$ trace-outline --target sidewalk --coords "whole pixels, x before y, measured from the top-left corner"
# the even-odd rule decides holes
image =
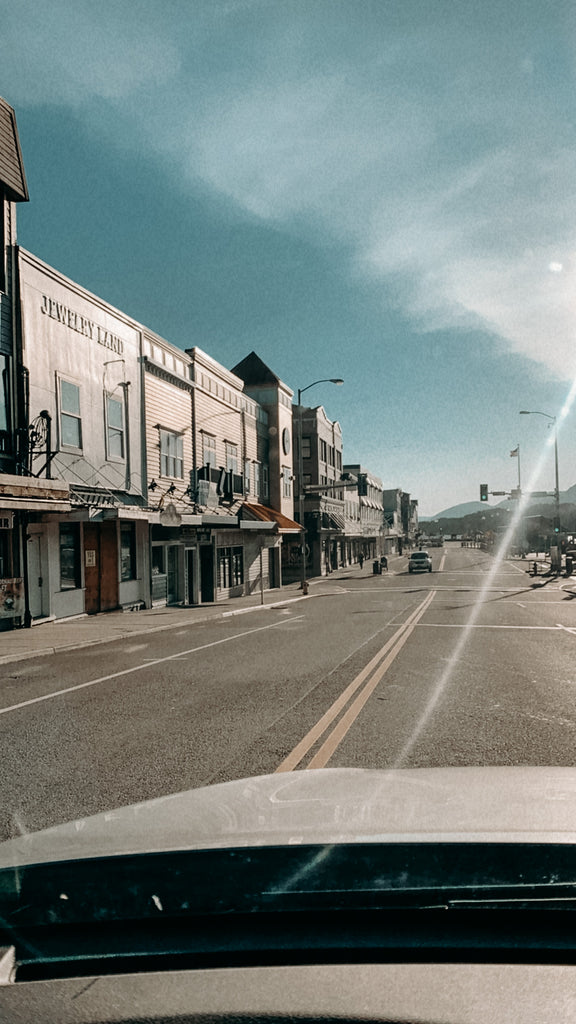
[[[319,577],[308,581],[309,591],[308,598],[303,595],[298,581],[277,589],[265,591],[262,597],[259,591],[249,596],[229,599],[218,603],[190,606],[159,607],[140,611],[120,611],[80,616],[69,619],[40,622],[29,629],[18,629],[0,633],[0,665],[29,658],[43,656],[67,650],[72,650],[156,632],[189,626],[204,622],[236,616],[260,609],[264,611],[333,592],[333,584],[348,579],[372,576],[372,562],[361,569],[357,564],[336,571],[325,577]]]

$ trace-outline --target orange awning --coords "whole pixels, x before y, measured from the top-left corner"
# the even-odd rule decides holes
[[[272,508],[258,504],[249,503],[245,502],[242,506],[241,512],[241,516],[262,522],[271,522],[276,524],[280,533],[300,533],[303,528],[299,524],[282,513]]]

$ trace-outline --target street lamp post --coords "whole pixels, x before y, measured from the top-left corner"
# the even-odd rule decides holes
[[[540,411],[521,410],[520,415],[540,415],[552,421],[554,426],[554,443],[555,465],[555,489],[554,493],[555,505],[554,528],[555,532],[560,532],[560,500],[559,481],[558,458],[557,431],[557,422],[556,417]]]
[[[324,378],[315,381],[303,388],[298,390],[298,469],[299,521],[302,531],[301,583],[301,588],[304,594],[307,594],[306,568],[306,532],[304,524],[304,500],[303,469],[302,432],[302,412],[301,397],[304,392],[320,383],[329,382],[337,385],[341,385],[345,382],[339,378]]]

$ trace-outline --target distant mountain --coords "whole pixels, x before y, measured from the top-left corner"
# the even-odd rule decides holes
[[[419,522],[428,522],[443,519],[457,519],[475,513],[497,508],[507,508],[511,511],[515,506],[516,502],[505,499],[496,505],[492,505],[478,501],[466,502],[446,509],[433,516],[419,516]],[[560,504],[576,503],[576,483],[566,490],[560,492]],[[534,498],[530,504],[547,504],[553,502],[553,496],[541,498]]]
[[[433,516],[419,516],[419,522],[428,522],[444,518],[460,518],[473,513],[483,511],[492,506],[486,504],[479,501],[471,501],[454,506],[440,512]]]

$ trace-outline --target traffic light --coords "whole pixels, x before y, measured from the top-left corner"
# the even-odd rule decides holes
[[[480,484],[480,501],[484,502],[488,502],[488,484]]]
[[[368,492],[368,479],[366,473],[358,473],[358,496],[367,496]]]

